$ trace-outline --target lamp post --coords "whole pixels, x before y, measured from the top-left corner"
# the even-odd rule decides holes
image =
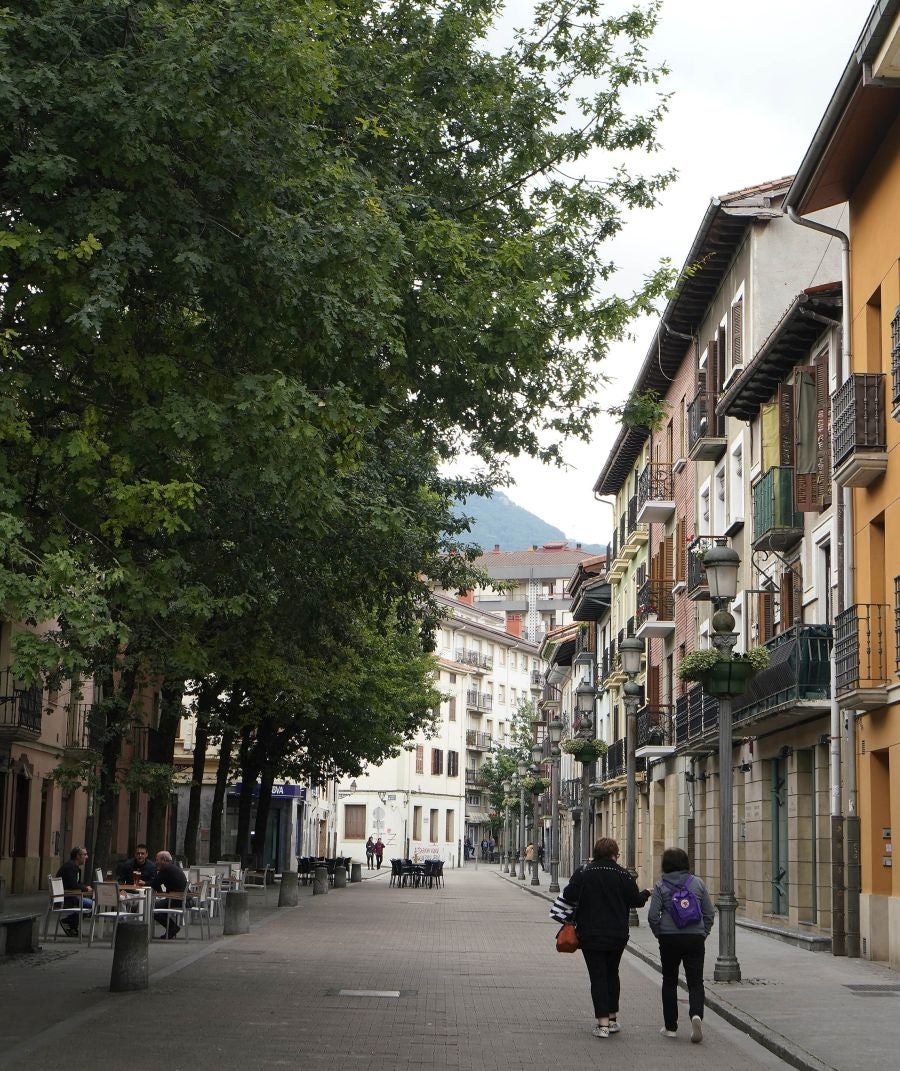
[[[619,646],[622,668],[629,679],[623,688],[626,717],[626,871],[637,880],[636,857],[636,763],[635,756],[637,711],[641,696],[641,687],[634,682],[634,677],[640,670],[644,644],[641,639],[630,637],[622,640]],[[631,907],[629,914],[629,927],[637,927],[639,923],[636,907]]]
[[[502,872],[507,874],[510,873],[512,848],[511,847],[511,829],[509,799],[513,787],[511,780],[506,780],[502,782],[502,789],[504,793],[505,818],[504,823],[504,863]]]
[[[528,772],[528,766],[524,760],[520,760],[517,767],[519,779],[519,857],[518,880],[525,880],[525,863],[524,859],[525,849],[525,832],[524,779]]]
[[[531,886],[540,886],[539,872],[538,845],[539,812],[540,794],[533,791],[533,853]],[[533,773],[536,777],[540,777],[541,770],[540,765],[543,755],[543,745],[535,741],[532,747],[532,757],[534,761]]]
[[[575,692],[576,709],[579,715],[579,724],[578,735],[589,740],[594,740],[594,711],[597,693],[589,679],[584,677]],[[580,860],[588,860],[591,854],[589,820],[590,800],[589,793],[591,760],[582,761],[581,782],[581,829]]]
[[[562,721],[557,713],[549,723],[549,732],[551,747],[551,822],[550,845],[550,876],[549,891],[555,893],[560,892],[559,879],[559,848],[560,832],[559,809],[559,784],[561,753],[559,747],[563,731]]]
[[[719,952],[714,969],[714,980],[730,982],[741,980],[741,971],[736,955],[735,931],[737,902],[734,889],[732,738],[732,697],[719,695],[719,776],[720,798],[720,866],[719,897],[716,905],[719,913]],[[709,585],[710,598],[714,605],[712,642],[721,657],[730,660],[738,637],[734,630],[736,623],[728,607],[736,596],[740,558],[732,548],[715,545],[706,552],[703,562]]]

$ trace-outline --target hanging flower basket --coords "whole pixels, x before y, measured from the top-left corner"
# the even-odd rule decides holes
[[[703,689],[708,695],[722,698],[735,697],[742,695],[757,671],[750,662],[741,659],[729,660],[721,660],[704,675],[702,682]]]
[[[550,787],[550,782],[540,777],[526,777],[522,783],[526,791],[536,795],[540,795]]]
[[[576,761],[584,763],[593,763],[607,753],[608,748],[606,742],[598,739],[587,739],[575,737],[561,742],[561,750],[573,756]]]

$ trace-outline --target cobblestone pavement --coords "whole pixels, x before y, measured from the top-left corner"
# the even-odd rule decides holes
[[[556,954],[546,902],[499,878],[495,867],[448,872],[445,889],[394,889],[385,876],[314,898],[304,891],[297,909],[255,908],[250,935],[151,945],[151,989],[144,994],[108,994],[109,947],[54,957],[27,971],[16,962],[0,965],[0,1068],[56,1069],[61,1063],[76,1067],[160,1066],[170,1071],[221,1071],[302,1066],[317,1070],[433,1068],[464,1071],[526,1071],[576,1067],[671,1069],[674,1061],[687,1061],[697,1071],[781,1068],[787,1065],[714,1014],[707,1015],[703,1045],[690,1045],[685,1027],[676,1041],[660,1036],[659,976],[650,966],[629,955],[623,962],[622,1032],[607,1040],[594,1039],[588,983],[582,957]]]

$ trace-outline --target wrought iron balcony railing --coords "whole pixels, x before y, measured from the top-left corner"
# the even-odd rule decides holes
[[[649,579],[639,588],[637,596],[637,616],[636,623],[639,627],[652,618],[662,621],[674,621],[674,604],[673,583],[672,579]]]
[[[466,693],[466,706],[473,710],[478,710],[481,696],[480,692],[476,689],[468,689]]]
[[[33,739],[40,735],[42,712],[42,687],[38,685],[28,685],[16,680],[9,668],[0,672],[0,738],[12,741],[19,738]]]
[[[687,406],[688,438],[688,449],[689,457],[694,460],[718,460],[726,450],[725,434],[725,419],[716,415],[716,405],[718,397],[715,393],[701,390]]]
[[[765,643],[770,652],[770,665],[752,678],[744,694],[734,701],[733,714],[735,722],[755,720],[771,711],[784,708],[802,701],[830,699],[830,664],[833,628],[830,624],[795,625]]]
[[[640,473],[638,487],[638,513],[637,520],[642,523],[665,522],[674,510],[674,483],[673,466],[667,463],[649,462]]]
[[[781,551],[794,547],[803,536],[803,515],[794,508],[794,469],[790,467],[772,467],[752,486],[753,548]]]
[[[466,747],[477,750],[490,750],[493,743],[492,736],[488,733],[471,730],[466,730]]]
[[[836,692],[839,698],[853,692],[872,690],[879,691],[886,688],[888,680],[888,654],[886,630],[889,610],[888,606],[879,604],[856,604],[849,607],[837,616],[834,627]]]
[[[544,683],[544,676],[539,670],[531,670],[531,686],[541,688]]]
[[[675,714],[675,745],[681,746],[701,737],[714,734],[718,731],[718,701],[704,694],[702,687],[698,684],[677,699]]]
[[[465,784],[468,786],[483,786],[487,783],[485,778],[480,769],[471,769],[467,768],[465,771]]]
[[[652,745],[674,745],[675,741],[674,722],[674,707],[666,704],[644,706],[637,714],[637,747]]]
[[[455,660],[459,663],[490,671],[493,667],[493,658],[476,650],[464,649],[456,649]]]
[[[709,591],[707,578],[703,560],[705,552],[715,546],[723,546],[727,544],[727,540],[724,536],[702,535],[696,537],[687,544],[687,594],[690,599],[697,601],[709,599]]]
[[[101,750],[104,725],[102,715],[97,704],[91,703],[77,703],[68,711],[65,749],[69,751],[90,752],[97,753]]]

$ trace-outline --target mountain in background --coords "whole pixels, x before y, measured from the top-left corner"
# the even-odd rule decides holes
[[[472,496],[458,506],[458,512],[472,519],[469,537],[460,537],[479,544],[484,551],[491,551],[497,543],[503,551],[525,550],[536,544],[540,546],[546,543],[567,541],[567,537],[563,531],[513,502],[503,493],[498,491],[490,498]],[[605,551],[605,546],[582,543],[582,548],[587,551],[598,553]],[[570,546],[575,546],[575,539],[569,539]]]

